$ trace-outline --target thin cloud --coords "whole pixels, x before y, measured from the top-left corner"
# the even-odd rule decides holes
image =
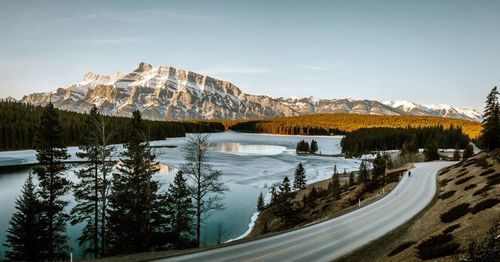
[[[211,18],[214,16],[203,14],[199,14],[182,11],[178,10],[166,9],[147,9],[143,10],[139,10],[125,11],[120,10],[106,11],[102,11],[84,14],[77,15],[78,17],[89,20],[100,19],[120,21],[127,22],[136,22],[149,21],[153,18],[169,18],[192,19],[196,19]]]
[[[198,70],[208,75],[233,74],[267,74],[271,72],[272,71],[266,68],[249,67],[239,66],[225,66],[227,67],[211,68],[212,69]]]
[[[306,65],[301,67],[304,69],[305,69],[313,71],[331,71],[335,69],[341,68],[345,68],[344,67],[343,65],[331,64],[314,64],[312,65]]]
[[[99,39],[95,39],[81,40],[76,42],[79,44],[105,44],[116,45],[121,44],[136,43],[147,42],[147,40],[142,38],[103,38]]]

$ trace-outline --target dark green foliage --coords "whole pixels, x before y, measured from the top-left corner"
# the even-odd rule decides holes
[[[293,187],[295,188],[293,189],[301,189],[305,188],[306,184],[306,179],[305,170],[301,162],[297,165],[297,166],[295,170]]]
[[[332,177],[331,187],[332,197],[336,200],[340,199],[341,190],[340,186],[339,175],[335,170],[335,172]]]
[[[497,204],[500,203],[500,199],[492,198],[494,199],[487,199],[482,201],[478,203],[470,209],[470,212],[473,214],[479,213],[479,212],[489,208],[493,207]]]
[[[500,147],[500,108],[498,98],[499,93],[496,86],[495,86],[488,95],[486,100],[485,107],[483,115],[483,123],[482,121],[483,129],[481,139],[480,139],[484,148],[487,150],[492,150],[496,148]]]
[[[483,240],[478,242],[474,240],[469,241],[469,245],[468,256],[465,261],[479,262],[483,262],[498,261],[500,257],[500,237],[498,237],[500,232],[500,224],[497,224],[490,229]]]
[[[473,156],[474,152],[473,151],[473,146],[469,144],[469,145],[466,146],[464,150],[462,155],[462,159],[465,160]]]
[[[449,234],[441,234],[439,235],[433,236],[429,239],[422,242],[416,247],[417,251],[417,257],[421,259],[432,259],[441,257],[446,256],[453,255],[460,245],[453,241],[453,236]]]
[[[113,253],[144,252],[163,245],[159,231],[164,223],[162,217],[163,206],[160,202],[158,192],[159,186],[158,181],[152,179],[153,174],[159,171],[159,167],[152,149],[147,141],[143,124],[140,113],[135,110],[130,127],[129,140],[124,146],[124,150],[121,154],[120,164],[117,166],[118,172],[113,175],[112,193],[110,197],[111,210],[110,211],[110,235],[109,239]]]
[[[260,192],[257,202],[257,210],[259,211],[263,211],[265,209],[265,205],[263,196],[262,192]]]
[[[444,223],[448,223],[452,222],[461,217],[469,213],[469,205],[471,204],[465,203],[456,206],[452,208],[448,211],[444,213],[440,216],[442,222]]]
[[[456,224],[452,225],[446,228],[443,232],[443,234],[449,234],[456,230],[456,229],[460,228],[460,224]]]
[[[368,178],[369,174],[365,161],[362,160],[362,161],[359,168],[358,181],[359,184],[366,183],[368,182]]]
[[[460,152],[458,146],[457,149],[456,147],[453,155],[453,159],[451,160],[455,161],[459,161],[460,159]]]
[[[285,177],[279,187],[279,191],[273,203],[275,206],[275,215],[284,221],[285,225],[289,225],[293,221],[294,215],[295,210],[294,210],[292,201],[293,199],[293,194],[291,191],[290,182],[288,178],[289,177]]]
[[[441,126],[432,127],[416,128],[409,127],[405,128],[362,128],[346,134],[341,142],[342,152],[350,156],[358,156],[373,151],[381,151],[398,149],[402,150],[403,155],[411,155],[418,152],[418,148],[422,148],[427,146],[430,139],[436,142],[435,148],[453,148],[458,145],[460,148],[464,148],[468,145],[470,140],[468,136],[463,133],[461,127],[454,127],[453,125],[446,129]]]
[[[410,242],[404,242],[399,245],[390,252],[388,253],[388,257],[391,257],[400,253],[417,243],[418,242],[412,241],[408,241]]]
[[[107,234],[106,222],[108,218],[108,200],[111,170],[115,164],[110,160],[114,152],[114,147],[107,145],[110,138],[111,130],[107,130],[107,123],[104,117],[100,114],[94,105],[90,112],[85,118],[83,125],[83,132],[84,136],[77,156],[86,162],[81,165],[81,169],[75,172],[79,181],[74,187],[74,195],[77,203],[71,213],[73,214],[71,224],[85,223],[82,233],[78,239],[81,247],[86,243],[84,253],[92,252],[97,259],[99,252],[103,257],[106,247],[106,243],[105,239]]]
[[[474,176],[470,176],[468,177],[467,177],[460,179],[455,182],[455,185],[459,185],[464,183],[468,181],[473,178],[474,178]]]
[[[298,153],[302,153],[309,152],[310,150],[309,143],[304,140],[302,140],[298,142],[296,148],[296,152]]]
[[[192,201],[187,182],[181,171],[178,171],[175,176],[174,181],[169,186],[169,188],[165,198],[166,214],[166,220],[169,224],[169,234],[170,238],[167,240],[170,242],[177,248],[183,248],[194,247],[193,234],[193,229],[194,213]]]
[[[438,151],[438,144],[435,140],[431,139],[429,139],[424,150],[425,160],[426,161],[430,161],[439,160],[440,158]]]
[[[493,169],[489,169],[485,171],[483,171],[483,172],[478,175],[480,176],[486,176],[495,172],[495,170]]]
[[[466,191],[474,188],[478,185],[474,184],[470,184],[464,187],[464,191]]]
[[[355,181],[354,172],[350,172],[349,177],[349,186],[352,186],[356,184]]]
[[[41,242],[43,238],[41,215],[41,207],[36,190],[34,183],[33,185],[32,175],[30,174],[22,188],[21,195],[16,201],[15,207],[16,211],[13,215],[10,221],[10,227],[7,231],[6,243],[5,246],[9,248],[4,255],[9,259],[15,261],[35,261],[40,259],[41,255]]]
[[[29,149],[33,148],[34,142],[34,136],[40,123],[40,116],[43,114],[44,108],[39,106],[34,106],[17,102],[0,102],[0,150],[8,150]],[[201,130],[201,132],[217,132],[224,131],[225,128],[223,122],[207,121],[143,121],[145,130],[146,130],[150,140],[162,140],[168,137],[178,137]],[[60,139],[60,143],[67,146],[74,145],[81,145],[85,139],[83,127],[85,120],[85,114],[71,112],[55,109],[59,113],[62,132]],[[127,141],[128,135],[128,126],[123,124],[129,121],[129,118],[121,117],[111,117],[105,116],[104,118],[109,130],[114,130],[114,136],[110,139],[109,144],[123,143]]]
[[[71,188],[71,183],[66,177],[65,171],[69,168],[62,162],[69,158],[66,147],[62,141],[63,133],[63,129],[60,123],[58,111],[54,109],[51,102],[43,110],[35,136],[35,148],[37,152],[37,159],[39,163],[32,171],[38,176],[39,186],[39,195],[41,200],[42,210],[42,228],[44,236],[43,243],[43,257],[48,260],[62,259],[66,257],[66,224],[69,219],[68,215],[64,210],[68,203],[63,197],[68,193]]]
[[[369,189],[371,190],[377,188],[382,185],[386,185],[385,184],[386,160],[382,157],[381,153],[377,153],[376,158],[374,159],[372,172],[371,176],[371,180],[369,184]]]
[[[315,153],[318,151],[318,146],[317,141],[313,140],[312,139],[310,146],[309,152],[314,154]]]
[[[451,197],[455,194],[456,191],[454,190],[450,191],[448,191],[440,195],[439,198],[443,200],[447,199]]]

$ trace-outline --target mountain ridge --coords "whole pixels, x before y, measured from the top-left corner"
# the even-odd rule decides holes
[[[296,116],[309,114],[346,113],[386,115],[429,115],[480,121],[482,115],[474,109],[466,108],[459,108],[447,105],[421,105],[406,101],[389,101],[381,102],[377,100],[329,99],[322,99],[311,96],[307,97],[280,97],[276,98],[265,95],[254,95],[245,93],[231,82],[220,80],[194,72],[165,65],[155,67],[142,61],[134,70],[128,73],[117,72],[114,76],[91,73],[85,73],[82,81],[62,87],[50,92],[34,93],[26,95],[19,101],[36,105],[43,105],[52,101],[57,108],[79,112],[86,112],[94,103],[104,114],[118,116],[130,116],[133,110],[140,110],[145,118],[155,120],[216,119],[240,119]]]

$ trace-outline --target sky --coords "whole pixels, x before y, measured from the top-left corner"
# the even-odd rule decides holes
[[[231,82],[247,93],[276,96],[314,96],[322,98],[340,98],[393,100],[407,100],[422,104],[445,104],[482,110],[486,96],[493,86],[500,84],[500,1],[423,0],[365,1],[354,0],[336,1],[293,0],[279,1],[210,1],[206,0],[194,1],[91,1],[1,1],[0,10],[0,97],[12,96],[19,99],[25,94],[48,91],[82,80],[84,72],[111,74],[132,71],[142,60],[155,66],[168,65],[200,73]]]

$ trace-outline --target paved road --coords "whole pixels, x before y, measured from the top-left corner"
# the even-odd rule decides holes
[[[395,189],[382,199],[348,214],[314,225],[293,231],[257,240],[190,254],[163,259],[158,261],[269,261],[275,262],[282,261],[330,261],[340,257],[382,236],[410,219],[425,207],[433,198],[436,188],[435,176],[438,170],[455,162],[417,163],[415,168],[411,170],[411,177],[405,176]]]

